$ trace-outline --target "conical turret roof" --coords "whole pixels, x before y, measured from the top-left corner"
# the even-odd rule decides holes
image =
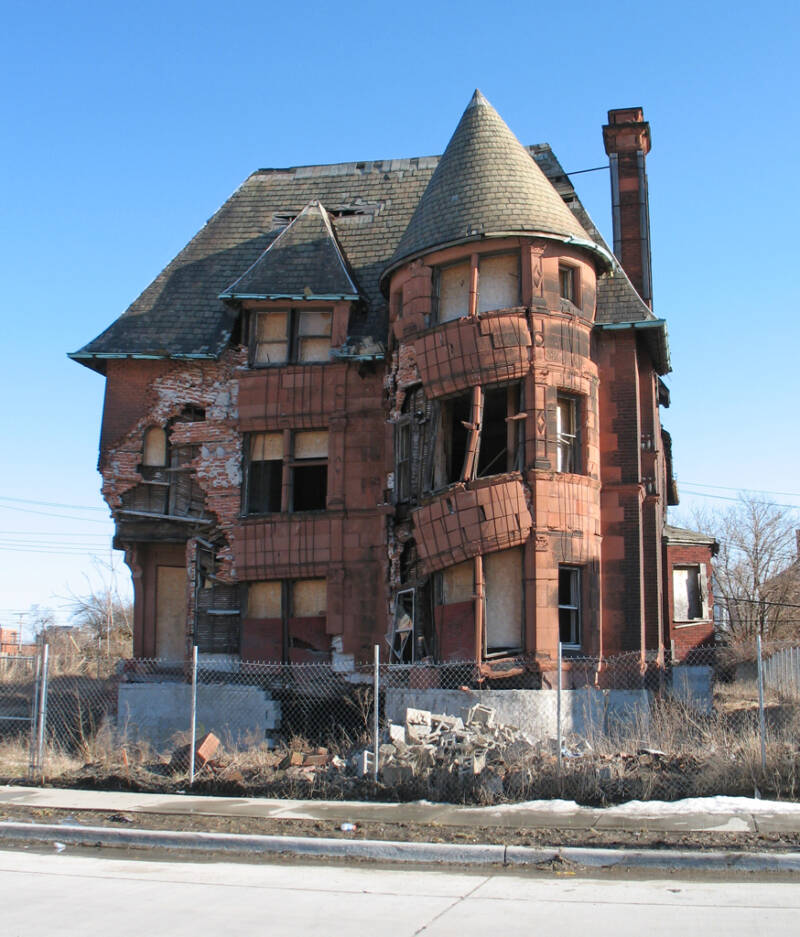
[[[385,272],[384,277],[400,263],[433,248],[489,236],[520,233],[550,235],[562,240],[575,240],[605,256],[566,205],[542,171],[486,98],[476,90],[430,180]]]

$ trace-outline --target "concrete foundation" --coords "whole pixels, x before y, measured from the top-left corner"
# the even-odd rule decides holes
[[[213,684],[197,686],[197,723],[196,734],[198,738],[210,731],[219,737],[223,746],[254,745],[269,739],[270,732],[280,726],[280,703],[271,699],[267,693],[257,687]],[[187,737],[190,730],[191,686],[184,683],[121,684],[119,689],[117,727],[119,734],[133,741],[147,741],[155,748],[162,749],[174,743],[177,733],[183,733]]]
[[[557,738],[557,692],[552,690],[493,690],[468,692],[433,688],[429,689],[387,689],[385,697],[386,717],[399,724],[404,721],[406,708],[411,707],[466,718],[467,711],[478,702],[495,710],[495,722],[516,727],[535,739]],[[590,739],[596,734],[639,726],[646,730],[649,721],[651,694],[646,690],[612,690],[579,689],[563,691],[561,729],[564,736],[575,734]]]
[[[712,667],[703,665],[682,665],[673,667],[672,678],[671,696],[676,700],[699,712],[710,714],[713,709],[713,686]]]

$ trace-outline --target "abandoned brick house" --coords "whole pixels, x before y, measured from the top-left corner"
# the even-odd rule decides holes
[[[390,661],[477,660],[490,677],[519,659],[533,672],[546,670],[560,640],[567,652],[595,655],[662,649],[673,628],[670,550],[687,546],[664,538],[666,505],[675,501],[669,435],[661,429],[659,407],[670,402],[661,376],[670,370],[665,323],[652,314],[646,160],[651,138],[640,108],[611,111],[603,133],[612,182],[614,250],[608,249],[548,145],[522,146],[487,100],[476,91],[442,156],[255,171],[121,317],[71,358],[106,376],[99,468],[116,527],[115,546],[124,551],[135,582],[135,655],[180,658],[196,643],[201,654],[235,655],[247,660],[330,661],[342,668],[370,656],[376,642]],[[710,547],[696,542],[679,564],[700,571]],[[690,628],[709,618],[702,602],[684,612]]]

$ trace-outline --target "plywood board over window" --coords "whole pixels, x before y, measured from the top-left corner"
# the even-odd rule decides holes
[[[166,431],[160,427],[151,427],[146,430],[144,437],[143,458],[143,465],[150,467],[162,467],[167,465],[167,440]]]
[[[469,261],[441,268],[438,272],[438,318],[441,323],[468,315],[469,311],[469,289],[471,265]]]
[[[485,585],[485,641],[487,654],[507,653],[520,650],[523,621],[522,547],[484,555],[483,562]]]
[[[330,343],[332,316],[331,311],[303,311],[298,313],[297,361],[306,363],[311,362],[328,362],[330,355]]]
[[[282,586],[281,581],[264,581],[251,583],[248,588],[247,618],[262,619],[280,619],[282,615]]]
[[[442,594],[442,604],[447,605],[470,601],[474,596],[474,560],[467,561],[441,570]]]
[[[292,582],[292,617],[321,617],[327,614],[327,579],[321,578],[319,579],[299,580]]]
[[[481,257],[479,265],[478,313],[492,310],[510,308],[518,305],[520,301],[520,273],[518,252]]]
[[[253,360],[255,364],[281,364],[287,362],[288,358],[289,328],[289,314],[288,310],[260,314],[256,316]]]
[[[187,604],[186,600],[187,580],[186,570],[180,567],[158,566],[156,577],[156,656],[161,659],[170,661],[183,660],[186,655],[186,630]]]

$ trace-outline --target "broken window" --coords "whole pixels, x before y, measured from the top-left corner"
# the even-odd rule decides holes
[[[281,511],[283,460],[283,432],[255,433],[250,435],[249,440],[250,449],[247,469],[246,488],[247,496],[246,513],[251,514],[273,513]]]
[[[482,477],[522,469],[525,416],[522,398],[522,384],[514,384],[510,386],[484,390],[477,476]]]
[[[487,656],[519,652],[522,647],[523,607],[523,549],[518,547],[483,556],[483,565],[485,588],[485,612],[484,649]]]
[[[246,514],[264,514],[285,511],[299,512],[325,509],[327,494],[328,431],[324,430],[291,432],[291,456],[287,459],[284,452],[285,437],[283,432],[255,433],[250,435],[245,447],[246,459],[244,475],[244,510]]]
[[[328,431],[303,431],[293,433],[293,457],[289,464],[291,500],[290,511],[303,511],[324,510],[326,506],[327,490]]]
[[[251,363],[255,366],[285,364],[291,362],[316,363],[329,361],[332,314],[330,310],[308,310],[295,308],[256,313],[252,318]]]
[[[557,455],[556,471],[566,473],[579,473],[583,470],[580,463],[579,412],[578,397],[558,393],[556,411]]]
[[[522,384],[516,384],[486,389],[477,386],[471,392],[442,400],[439,407],[433,477],[434,488],[440,488],[458,481],[498,474],[521,469],[523,454],[525,416],[522,398]]]
[[[390,657],[390,662],[399,663],[413,663],[415,659],[415,624],[416,614],[414,589],[406,589],[398,592],[395,601],[395,610],[392,631],[389,637]]]
[[[564,264],[560,264],[558,269],[559,277],[559,288],[561,298],[565,299],[577,304],[577,268]]]
[[[581,644],[581,597],[580,568],[576,567],[560,565],[558,571],[559,640],[566,647],[579,648]]]
[[[698,565],[673,568],[673,621],[687,621],[702,620],[707,617],[706,603],[705,568]]]

